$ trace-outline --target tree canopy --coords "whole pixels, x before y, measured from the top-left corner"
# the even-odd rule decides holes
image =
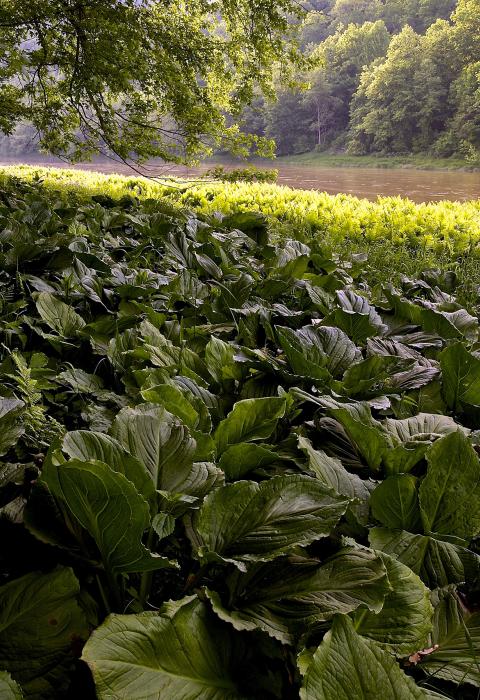
[[[271,92],[273,71],[277,61],[291,59],[293,50],[282,52],[288,29],[287,17],[299,10],[295,0],[124,0],[0,0],[0,131],[9,135],[20,121],[30,122],[37,131],[42,146],[55,154],[76,160],[97,152],[112,154],[119,159],[141,161],[156,155],[170,161],[189,160],[220,140],[228,140],[231,146],[247,148],[259,142],[258,137],[239,135],[235,126],[226,127],[229,115],[235,115],[251,98],[257,85],[264,92]]]

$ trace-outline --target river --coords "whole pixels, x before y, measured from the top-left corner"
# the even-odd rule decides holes
[[[465,201],[480,198],[480,172],[449,171],[445,170],[431,171],[412,169],[351,168],[345,167],[339,168],[285,165],[273,164],[279,171],[278,183],[290,187],[324,191],[331,194],[345,193],[372,200],[380,196],[398,196],[407,197],[416,202],[422,202],[448,200]],[[209,168],[215,167],[213,163],[195,168],[187,168],[182,166],[154,164],[148,168],[149,175],[164,176],[199,177]],[[136,174],[127,166],[109,161],[98,161],[87,164],[79,164],[73,167],[81,169],[109,173]],[[23,163],[41,166],[72,167],[59,160],[39,157],[24,160],[0,158],[0,166]],[[237,164],[230,167],[244,167]],[[225,168],[230,168],[222,163]]]

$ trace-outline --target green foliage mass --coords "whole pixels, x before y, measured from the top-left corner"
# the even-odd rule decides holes
[[[0,191],[0,521],[0,694],[9,699],[240,700],[415,700],[476,697],[480,688],[478,595],[480,578],[479,321],[455,299],[455,276],[438,271],[371,288],[362,255],[341,262],[315,239],[271,238],[265,217],[255,211],[202,217],[158,198],[115,200],[104,193],[75,199],[25,182],[5,180]]]
[[[416,204],[400,197],[383,197],[374,202],[343,194],[333,196],[325,193],[297,190],[271,184],[235,182],[207,182],[172,180],[165,181],[118,175],[107,175],[75,170],[21,166],[3,168],[6,183],[12,175],[30,182],[39,179],[52,196],[88,198],[93,195],[107,195],[117,200],[123,197],[137,197],[141,200],[163,197],[174,206],[185,206],[195,209],[199,214],[212,215],[216,212],[226,215],[256,211],[266,216],[274,232],[281,236],[284,231],[308,242],[313,239],[324,245],[343,249],[367,247],[379,248],[382,252],[408,249],[412,255],[439,258],[443,255],[451,263],[454,256],[460,255],[473,262],[477,259],[477,249],[480,238],[480,203],[476,201],[466,203],[450,202]]]

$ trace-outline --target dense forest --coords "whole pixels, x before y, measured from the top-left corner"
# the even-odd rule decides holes
[[[240,116],[240,131],[253,135],[252,146],[258,145],[257,137],[266,137],[275,142],[277,155],[289,155],[313,151],[346,152],[352,155],[427,153],[435,157],[460,156],[473,162],[480,158],[480,0],[313,0],[302,5],[306,12],[290,17],[290,26],[305,60],[298,63],[297,75],[277,67],[276,98],[272,98],[272,89],[255,95]],[[16,156],[33,152],[38,148],[36,134],[43,131],[43,122],[38,116],[32,118],[35,128],[24,125],[8,136],[0,135],[0,154]],[[168,160],[178,154],[171,146],[160,148],[158,154]],[[139,154],[142,130],[131,136]],[[85,145],[89,140],[89,124],[79,138]],[[228,121],[233,128],[239,116],[228,114]],[[224,148],[231,152],[229,140],[224,139]],[[63,148],[57,133],[55,143]],[[48,104],[48,114],[56,109]]]
[[[443,157],[458,154],[476,161],[480,153],[480,0],[320,0],[309,4],[309,11],[300,28],[300,41],[304,52],[313,62],[312,69],[297,76],[297,84],[287,87],[278,82],[278,98],[273,104],[260,97],[243,115],[243,128],[247,131],[268,136],[276,141],[278,155],[286,155],[314,150],[345,150],[356,155],[375,153],[428,153]]]

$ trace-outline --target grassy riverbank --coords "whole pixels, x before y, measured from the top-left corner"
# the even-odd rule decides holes
[[[480,201],[463,203],[446,201],[434,203],[417,204],[399,197],[383,197],[374,202],[347,195],[330,195],[313,191],[297,190],[275,185],[171,180],[164,183],[143,178],[64,169],[17,166],[0,170],[0,179],[7,181],[13,176],[28,182],[40,182],[54,197],[71,202],[86,201],[93,196],[119,201],[123,198],[142,201],[163,199],[170,207],[188,209],[207,217],[261,214],[266,217],[273,240],[281,238],[296,238],[307,243],[320,243],[328,253],[350,254],[363,253],[368,256],[367,266],[372,283],[397,282],[402,275],[414,277],[429,268],[454,271],[459,279],[459,298],[472,309],[477,303],[477,288],[480,283]]]
[[[412,169],[429,170],[447,170],[480,171],[480,162],[471,162],[460,157],[442,158],[437,158],[427,155],[383,156],[354,156],[343,154],[333,154],[313,152],[296,155],[279,157],[272,164],[316,167],[323,168],[341,167],[350,168]]]

